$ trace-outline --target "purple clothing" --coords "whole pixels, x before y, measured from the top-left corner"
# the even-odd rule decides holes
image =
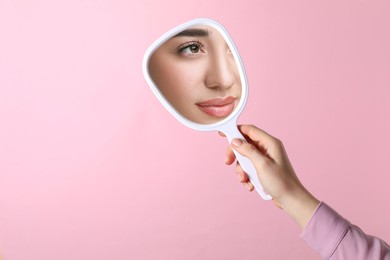
[[[334,260],[338,259],[353,260],[390,260],[390,246],[380,239],[366,234],[358,227],[352,224],[341,216],[326,204],[321,202],[310,220],[304,230],[300,237],[313,249],[321,255],[323,259],[330,259]]]

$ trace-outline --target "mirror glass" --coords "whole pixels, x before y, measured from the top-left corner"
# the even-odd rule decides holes
[[[208,124],[215,123],[225,118],[231,114],[237,106],[240,100],[241,94],[241,82],[236,62],[228,44],[219,32],[214,28],[210,26],[198,25],[184,30],[170,38],[154,51],[149,62],[149,71],[151,78],[164,96],[180,114],[191,121],[202,124]]]
[[[148,66],[148,71],[151,79],[159,91],[174,109],[182,116],[188,120],[200,124],[213,124],[221,121],[233,113],[238,106],[242,95],[242,85],[239,71],[235,57],[229,44],[219,30],[214,26],[202,24],[198,24],[179,31],[164,41],[150,54]]]

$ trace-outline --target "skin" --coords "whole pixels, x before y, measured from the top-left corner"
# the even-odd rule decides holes
[[[227,150],[225,163],[229,165],[233,164],[235,160],[235,156],[232,149],[236,150],[240,154],[249,158],[257,170],[257,175],[265,191],[272,196],[274,201],[277,206],[285,211],[289,216],[293,218],[302,229],[305,227],[320,202],[305,188],[298,178],[289,160],[282,142],[260,129],[252,125],[240,125],[239,129],[247,140],[233,139]],[[236,170],[239,179],[247,188],[251,192],[254,188],[243,169],[237,163]]]
[[[184,33],[174,36],[158,48],[153,54],[150,59],[149,70],[153,80],[166,98],[178,112],[188,119],[194,122],[204,124],[216,123],[229,115],[218,116],[211,115],[201,110],[197,104],[217,98],[233,97],[234,101],[230,107],[236,108],[241,96],[241,82],[234,58],[226,42],[220,33],[215,29],[209,26],[197,26],[184,31]],[[205,34],[197,33],[191,36],[191,31],[207,32]]]

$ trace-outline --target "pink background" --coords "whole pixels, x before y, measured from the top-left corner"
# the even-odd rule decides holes
[[[254,123],[283,140],[299,176],[310,190],[368,233],[390,240],[390,158],[390,30],[389,1],[247,1],[205,0],[186,2],[177,0],[157,1],[91,0],[47,1],[0,0],[0,245],[4,260],[135,259],[211,259],[320,259],[299,239],[300,229],[286,214],[239,184],[232,167],[224,166],[224,155],[227,142],[215,133],[196,132],[181,125],[160,104],[146,85],[141,72],[141,59],[149,44],[171,27],[196,17],[211,17],[225,25],[233,37],[245,63],[250,85],[250,98],[239,123]]]

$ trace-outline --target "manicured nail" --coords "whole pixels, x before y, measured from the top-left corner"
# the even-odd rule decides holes
[[[244,181],[242,177],[239,173],[237,173],[237,177],[241,183],[244,183]]]
[[[231,145],[237,148],[244,142],[240,139],[233,139],[231,143],[233,144]]]
[[[248,181],[247,183],[248,185],[248,189],[250,192],[253,191],[254,187],[253,184]]]

